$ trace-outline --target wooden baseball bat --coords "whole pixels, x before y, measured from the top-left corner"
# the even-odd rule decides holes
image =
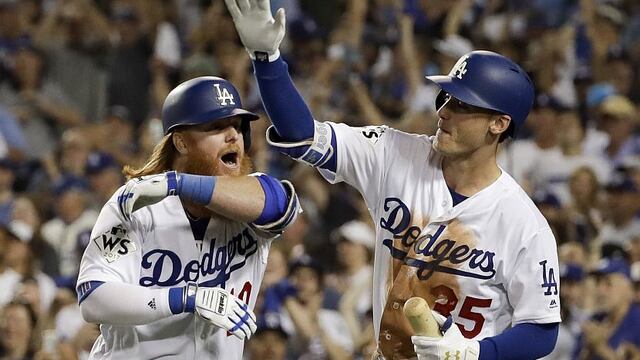
[[[432,337],[442,337],[442,335],[438,324],[434,318],[427,303],[423,298],[417,297],[412,297],[406,301],[402,311],[410,324],[416,335]]]

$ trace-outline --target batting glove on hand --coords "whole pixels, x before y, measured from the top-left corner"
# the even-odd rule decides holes
[[[129,180],[120,194],[117,199],[119,211],[126,221],[130,221],[132,213],[140,208],[154,204],[168,196],[177,194],[178,175],[175,171],[171,171],[161,174],[141,177]]]
[[[418,356],[418,360],[443,360],[448,359],[471,360],[477,360],[479,357],[479,342],[475,340],[466,339],[460,332],[457,325],[453,321],[452,317],[447,318],[434,311],[431,312],[444,333],[442,338],[419,336],[412,336],[411,338],[415,351]]]
[[[231,15],[240,38],[243,44],[249,53],[252,59],[259,59],[264,60],[265,54],[272,61],[280,55],[278,49],[285,33],[285,11],[281,7],[276,13],[276,18],[274,19],[271,13],[269,0],[225,0],[226,5]]]
[[[215,326],[225,329],[241,340],[250,338],[257,328],[255,315],[244,302],[226,290],[222,288],[197,287],[194,293],[193,287],[198,285],[190,284],[187,288],[187,304],[194,302],[195,312]],[[188,297],[196,297],[190,299]]]

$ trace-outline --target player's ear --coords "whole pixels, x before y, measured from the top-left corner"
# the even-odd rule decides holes
[[[188,153],[188,149],[186,143],[185,136],[186,135],[179,131],[175,131],[172,135],[172,141],[175,148],[179,153],[184,155]]]
[[[507,131],[512,120],[510,116],[502,114],[502,115],[493,116],[489,127],[489,131],[494,135],[500,135],[506,131]]]

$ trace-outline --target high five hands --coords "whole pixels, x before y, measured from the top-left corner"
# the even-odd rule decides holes
[[[276,13],[275,20],[271,13],[269,0],[225,0],[226,5],[233,19],[236,29],[243,44],[253,59],[267,60],[267,57],[272,60],[279,56],[279,46],[285,34],[285,11],[281,7]]]

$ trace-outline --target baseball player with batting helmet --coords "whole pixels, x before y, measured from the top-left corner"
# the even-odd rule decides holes
[[[144,166],[138,169],[124,167],[129,181],[115,193],[102,209],[82,259],[77,286],[79,302],[85,320],[101,324],[101,334],[91,350],[91,359],[147,359],[158,358],[189,359],[242,359],[244,341],[257,329],[253,311],[272,240],[294,221],[300,209],[295,190],[291,184],[260,173],[251,174],[251,162],[245,152],[250,147],[250,122],[259,119],[257,115],[243,109],[238,92],[230,82],[216,77],[199,77],[182,83],[170,92],[164,103],[162,117],[165,135]]]
[[[379,356],[388,359],[418,358],[423,359],[534,359],[549,353],[555,345],[560,320],[557,271],[558,265],[555,239],[547,222],[523,190],[495,161],[498,144],[522,127],[533,103],[534,87],[528,75],[510,59],[490,51],[473,51],[461,57],[448,75],[427,77],[441,89],[437,98],[438,129],[435,136],[409,134],[384,126],[352,127],[342,124],[316,121],[292,83],[278,49],[285,32],[285,15],[282,8],[272,17],[269,0],[225,0],[242,42],[252,58],[256,77],[264,105],[274,125],[268,129],[267,138],[270,144],[297,160],[316,167],[330,183],[347,182],[362,194],[376,226],[373,309]],[[416,296],[428,300],[441,327],[443,337],[415,336],[402,311],[405,301]]]

